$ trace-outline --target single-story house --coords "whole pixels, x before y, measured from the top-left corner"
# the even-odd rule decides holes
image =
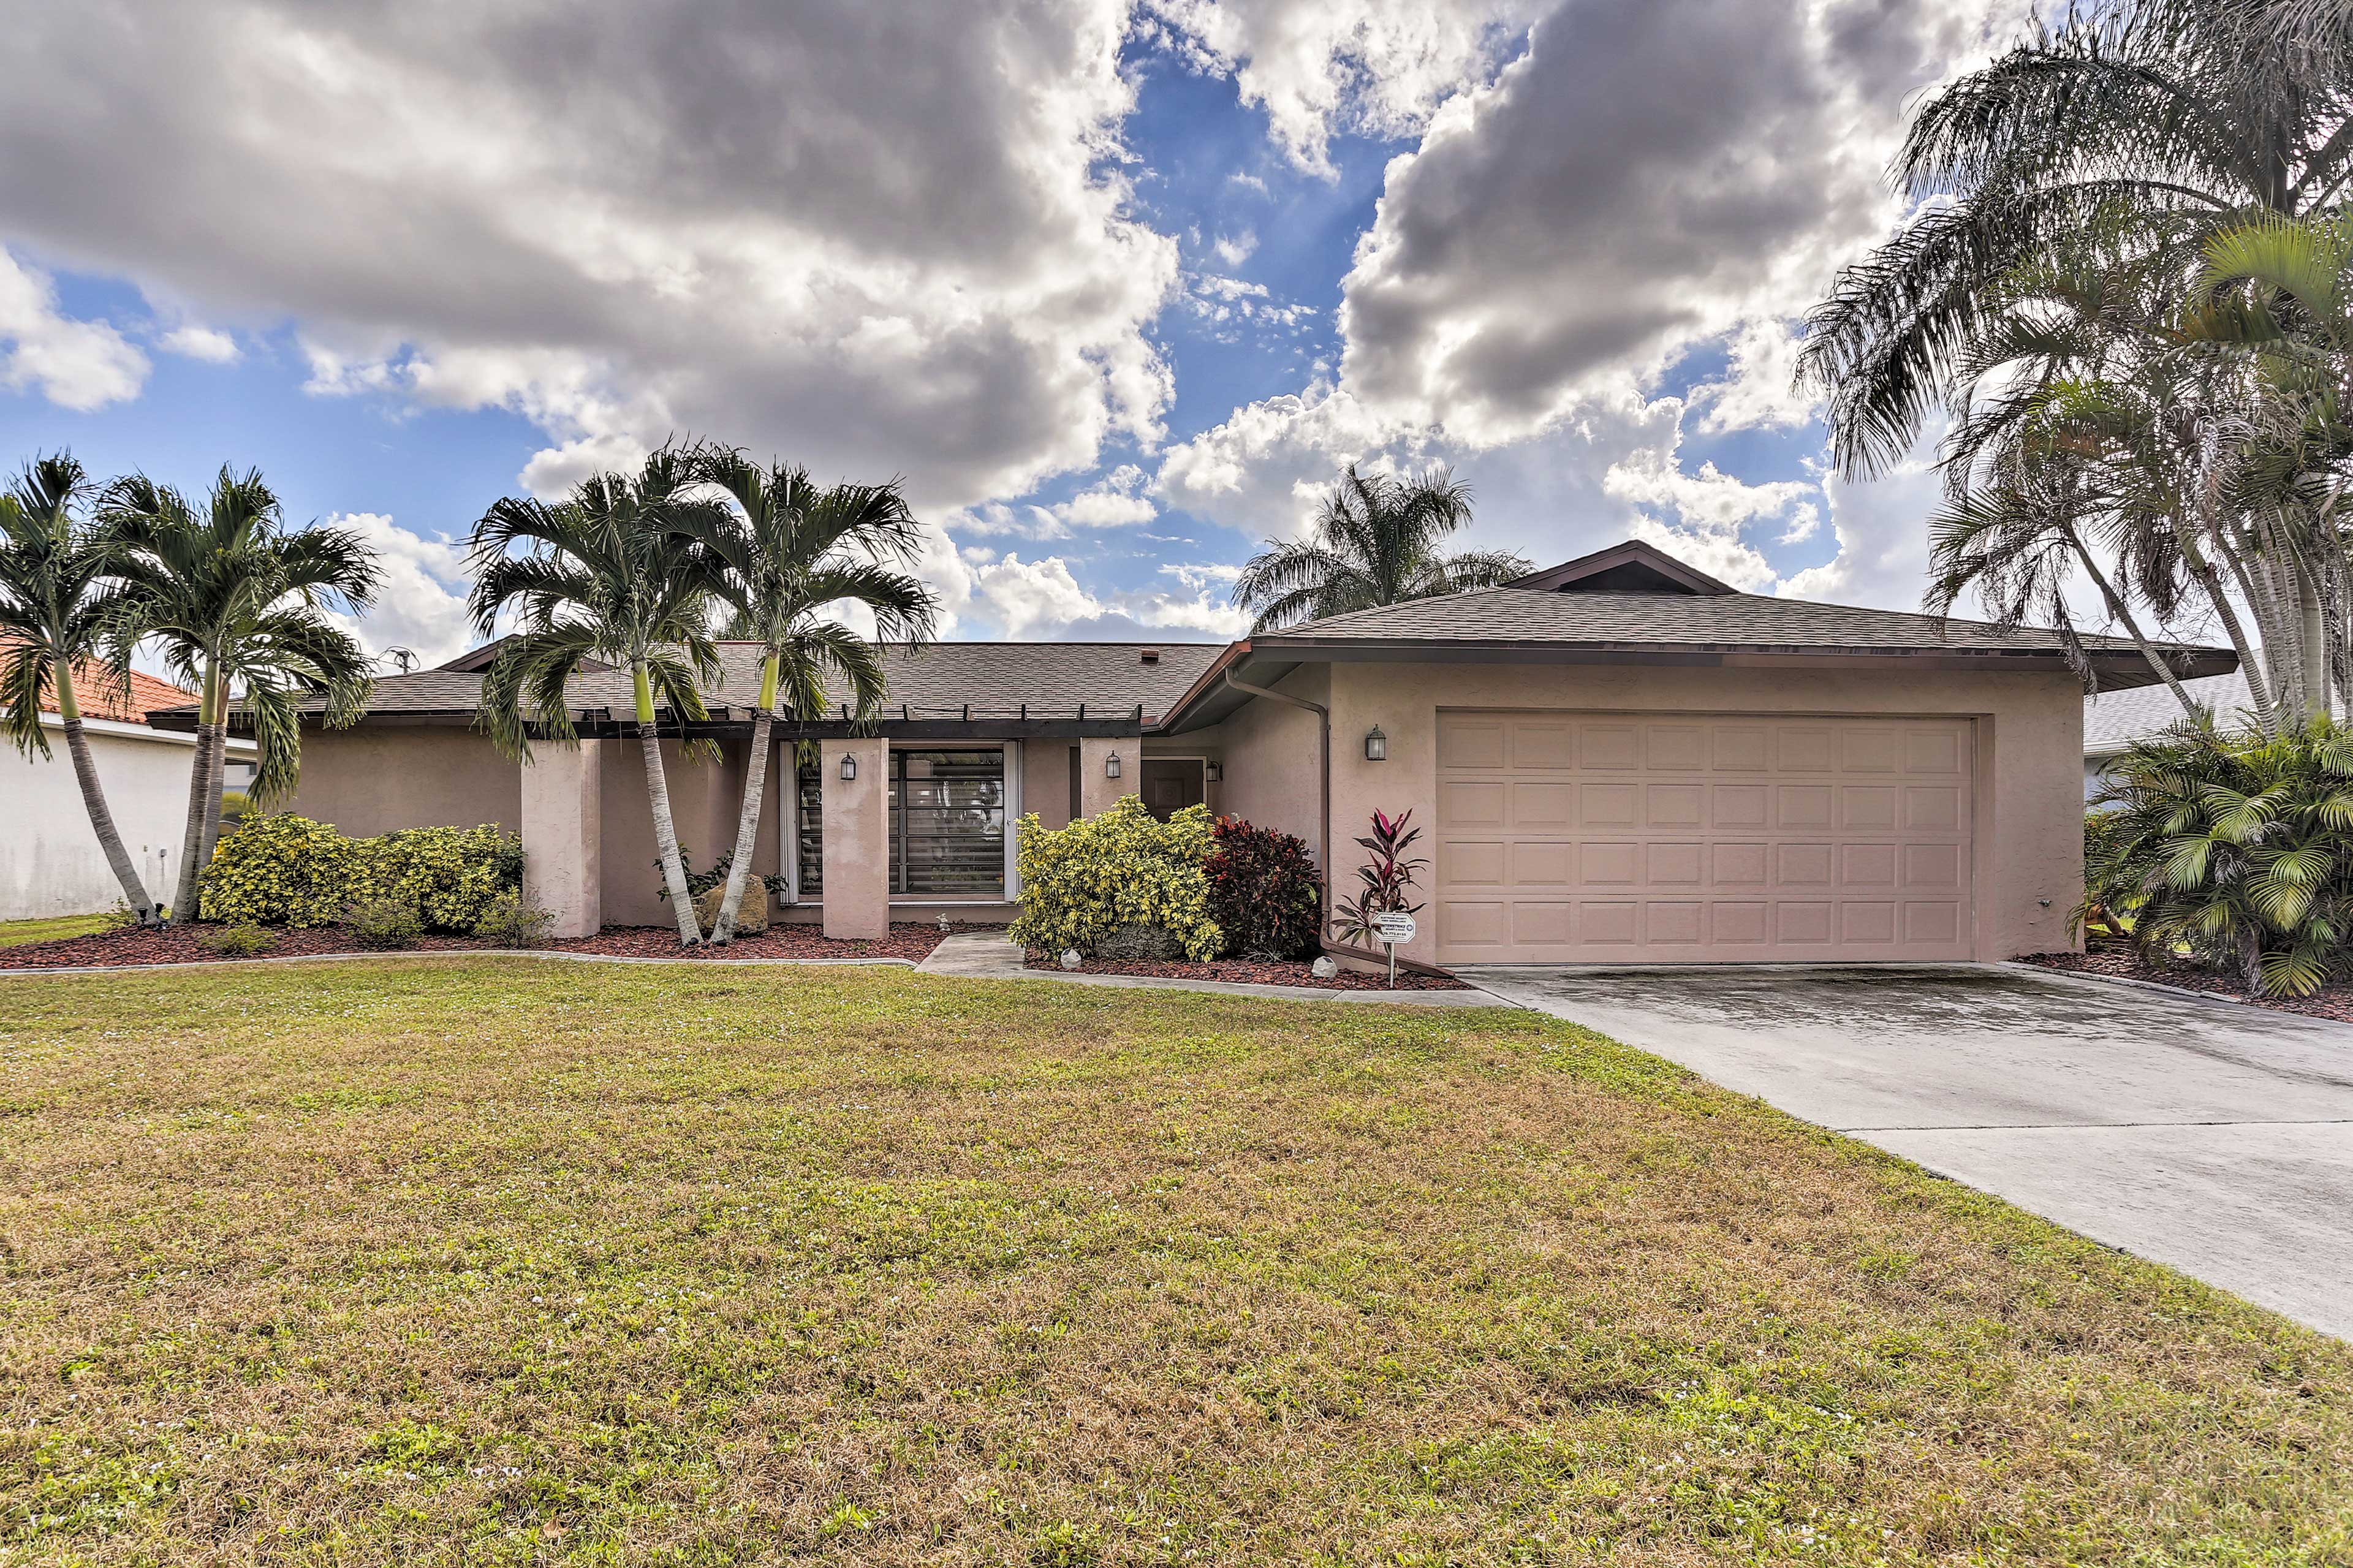
[[[2148,683],[2127,689],[2103,689],[2084,699],[2084,788],[2087,801],[2101,788],[2103,769],[2137,742],[2152,738],[2182,721],[2187,715],[2170,689],[2152,677]],[[2252,699],[2242,670],[2185,679],[2182,686],[2192,699],[2209,707],[2223,725],[2243,719]]]
[[[1054,827],[1134,793],[1160,813],[1197,801],[1304,837],[1345,899],[1371,812],[1410,812],[1422,832],[1424,907],[1405,958],[1432,963],[1984,960],[2065,946],[2081,879],[2082,686],[2054,633],[1742,594],[1646,544],[1630,542],[1486,591],[1343,615],[1229,644],[949,643],[889,658],[890,703],[876,734],[856,736],[840,716],[783,727],[754,869],[787,879],[791,918],[821,920],[831,935],[873,935],[893,918],[1010,919],[1018,893],[1008,824],[1028,811]],[[625,673],[584,677],[575,713],[586,744],[540,747],[529,767],[501,760],[474,726],[485,648],[441,668],[381,680],[371,714],[350,731],[307,732],[297,809],[361,835],[407,826],[497,821],[523,834],[531,894],[572,931],[666,921]],[[681,839],[702,864],[733,843],[758,650],[730,644],[709,717],[681,738],[716,742],[722,760],[698,766],[673,755],[670,787]],[[2088,652],[2103,689],[2152,679],[2129,641],[2091,638]],[[2195,674],[2234,668],[2227,649],[2180,648]],[[799,739],[818,743],[816,763],[777,774]]]
[[[194,702],[195,692],[135,671],[125,692],[112,690],[96,671],[82,668],[73,673],[75,702],[111,816],[150,896],[168,902],[175,883],[194,752],[193,735],[149,725],[149,715]],[[0,921],[94,912],[120,904],[124,897],[92,829],[54,702],[46,700],[40,720],[52,752],[47,760],[8,749],[0,757],[0,798],[8,804],[7,829],[0,835]],[[248,740],[232,740],[227,768],[232,786],[249,777],[254,747]]]

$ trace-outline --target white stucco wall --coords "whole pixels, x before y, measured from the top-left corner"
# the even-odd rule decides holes
[[[0,920],[93,912],[113,908],[123,898],[91,828],[60,728],[50,728],[51,758],[26,758],[10,746],[0,752]],[[92,720],[84,726],[111,814],[151,897],[167,902],[178,867],[180,842],[185,826],[194,737],[127,723]]]

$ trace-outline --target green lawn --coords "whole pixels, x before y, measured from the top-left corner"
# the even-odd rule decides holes
[[[101,913],[39,918],[0,921],[0,948],[65,939],[106,929],[114,923],[114,916]]]
[[[0,982],[0,1563],[2343,1563],[2353,1552],[2353,1352],[1566,1026],[1521,1014],[1308,1005],[1027,983],[938,982],[880,969],[736,971],[456,961]]]

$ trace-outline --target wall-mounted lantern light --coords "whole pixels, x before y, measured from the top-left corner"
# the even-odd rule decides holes
[[[1366,761],[1378,762],[1386,761],[1388,738],[1377,724],[1365,736],[1364,753]]]
[[[839,773],[840,778],[845,781],[854,781],[857,776],[857,763],[854,754],[846,752],[840,757]]]
[[[1206,781],[1211,783],[1222,782],[1223,774],[1222,763],[1216,761],[1209,761],[1205,763]]]
[[[1113,779],[1121,778],[1122,771],[1121,758],[1114,750],[1107,754],[1105,764],[1105,777]]]

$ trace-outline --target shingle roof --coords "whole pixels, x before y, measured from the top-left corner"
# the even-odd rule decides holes
[[[1347,613],[1252,639],[1259,647],[1278,647],[1290,639],[1525,643],[1810,652],[1938,651],[2059,654],[2057,634],[2038,627],[2002,631],[1989,624],[1746,594],[1570,593],[1501,588]],[[2129,639],[2086,636],[2084,645],[2096,651],[2136,651]]]
[[[954,717],[966,708],[993,717],[1009,715],[1027,706],[1037,717],[1069,718],[1083,704],[1090,714],[1109,718],[1143,707],[1148,718],[1159,715],[1206,669],[1223,645],[1198,644],[946,642],[912,655],[895,649],[886,652],[888,704],[894,709],[905,704],[916,717]],[[479,701],[482,677],[479,673],[441,668],[381,678],[376,681],[369,710],[383,715],[471,714]],[[759,648],[755,643],[722,643],[723,677],[704,696],[710,706],[749,707],[759,689]],[[627,671],[586,674],[575,683],[575,705],[626,711],[635,700]],[[1158,655],[1155,664],[1143,662],[1146,650]]]
[[[2185,713],[2170,689],[2160,683],[2126,690],[2110,690],[2084,698],[2084,752],[2089,756],[2113,756],[2125,752],[2133,742],[2157,735],[2183,721]],[[2226,675],[2187,679],[2181,683],[2191,699],[2210,708],[2224,729],[2246,721],[2252,698],[2243,670]]]

